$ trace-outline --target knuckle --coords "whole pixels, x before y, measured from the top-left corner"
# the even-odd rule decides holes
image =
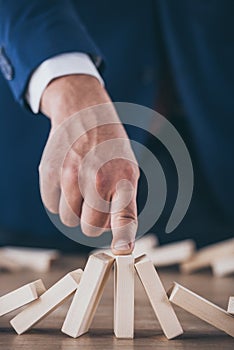
[[[66,166],[62,168],[62,176],[66,178],[67,179],[72,179],[77,178],[78,174],[78,169],[76,165],[68,165],[70,166]]]

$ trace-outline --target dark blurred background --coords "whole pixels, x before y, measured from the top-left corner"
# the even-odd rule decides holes
[[[191,237],[201,246],[233,236],[233,200],[234,190],[233,181],[234,169],[233,160],[234,140],[233,136],[234,118],[234,67],[234,28],[233,24],[234,8],[234,1],[187,0],[121,1],[111,3],[107,1],[61,1],[55,2],[41,1],[40,5],[24,0],[18,5],[5,5],[10,19],[15,6],[18,12],[31,28],[30,36],[23,36],[20,45],[24,48],[26,56],[34,56],[41,47],[38,38],[55,48],[54,53],[79,51],[79,43],[76,43],[75,34],[71,39],[71,49],[63,43],[63,34],[66,42],[66,32],[73,23],[81,22],[100,51],[103,62],[100,69],[108,91],[114,101],[131,102],[150,107],[163,114],[177,129],[188,147],[193,163],[195,178],[193,198],[189,209],[183,221],[173,233],[165,235],[165,228],[175,200],[177,188],[177,179],[174,165],[163,146],[154,138],[128,127],[127,131],[132,139],[144,139],[146,144],[155,154],[161,163],[167,178],[168,194],[166,206],[161,217],[150,231],[156,233],[162,244]],[[70,240],[57,231],[47,216],[41,201],[39,192],[38,167],[40,159],[49,131],[49,121],[42,115],[34,116],[26,104],[20,106],[20,98],[14,98],[5,78],[0,75],[0,158],[1,162],[0,183],[0,244],[49,247],[54,247],[69,251],[87,251],[89,247],[82,246]],[[140,211],[144,203],[147,185],[143,175],[140,180],[138,200]],[[4,31],[8,24],[6,17],[0,19],[0,45],[4,46]],[[12,52],[17,50],[19,37],[11,37]],[[58,43],[49,36],[52,29],[61,38]],[[17,77],[17,63],[10,54]],[[51,51],[43,56],[45,60],[51,55]],[[33,70],[27,69],[28,79]],[[38,18],[43,18],[43,22],[38,22]],[[40,24],[44,29],[40,33]],[[28,10],[27,16],[22,15]]]

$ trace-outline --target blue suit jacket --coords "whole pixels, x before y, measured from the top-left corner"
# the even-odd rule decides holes
[[[56,231],[48,219],[40,200],[37,169],[49,129],[49,121],[42,116],[34,117],[24,104],[25,90],[31,74],[36,67],[46,59],[60,53],[77,51],[88,53],[96,63],[101,57],[102,63],[100,67],[108,90],[114,101],[127,101],[157,108],[160,99],[159,91],[168,75],[166,86],[174,85],[178,102],[186,118],[186,136],[194,153],[195,170],[201,174],[202,183],[195,184],[195,191],[202,187],[203,202],[207,201],[207,209],[212,201],[212,218],[216,212],[225,213],[227,219],[225,224],[219,220],[219,232],[224,235],[233,227],[232,215],[233,183],[234,168],[233,163],[234,89],[234,31],[233,27],[234,5],[232,0],[221,2],[217,0],[181,0],[176,2],[172,0],[118,1],[111,3],[107,0],[95,1],[58,0],[56,1],[0,0],[0,67],[3,73],[0,79],[0,157],[1,161],[0,188],[1,199],[0,208],[0,229],[18,234],[23,233],[46,239],[53,236]],[[200,235],[212,232],[217,223],[214,218],[209,221],[205,230],[200,227]],[[205,220],[206,214],[199,212],[194,221]]]

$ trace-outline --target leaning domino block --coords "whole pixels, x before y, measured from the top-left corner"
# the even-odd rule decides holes
[[[114,258],[112,256],[102,253],[91,255],[89,258],[84,271],[79,288],[76,292],[68,312],[62,328],[62,332],[72,337],[76,338],[80,336],[88,331],[97,307],[103,292],[106,282],[111,270],[111,268],[114,262]]]
[[[223,331],[233,337],[234,337],[234,317],[224,310],[216,305],[198,295],[191,291],[176,283],[175,282],[173,287],[169,293],[170,295],[169,300],[174,304],[180,307],[201,319],[213,326]]]
[[[12,326],[19,335],[23,333],[32,327],[37,323],[58,307],[78,288],[79,284],[82,274],[82,270],[78,269],[69,273],[66,275],[49,289],[36,300],[14,318],[10,322]]]
[[[212,262],[223,257],[234,254],[234,239],[230,239],[225,241],[211,245],[207,247],[200,249],[192,258],[185,262],[180,265],[182,273],[183,272],[188,273],[207,267],[211,266]]]
[[[0,298],[0,316],[2,316],[35,300],[46,291],[46,289],[41,279],[35,281],[21,287],[1,297]]]
[[[195,242],[192,240],[188,239],[180,242],[170,243],[172,244],[167,244],[161,247],[157,247],[148,251],[147,254],[150,258],[153,263],[156,267],[173,265],[181,263],[187,260],[192,257],[195,252],[195,247],[196,249]]]
[[[212,269],[214,275],[220,277],[226,276],[234,273],[234,253],[233,255],[227,256],[220,259],[215,260],[211,263]]]
[[[134,275],[135,271],[134,266],[134,257],[131,255],[127,255],[125,256],[116,256],[115,264],[114,287],[114,333],[117,338],[133,338],[134,334]]]
[[[230,297],[229,299],[228,312],[229,313],[233,315],[234,315],[234,297]]]
[[[182,334],[183,330],[179,322],[172,306],[169,301],[161,281],[155,269],[153,264],[147,256],[143,254],[143,256],[136,259],[135,267],[141,281],[143,285],[156,315],[164,333],[168,339],[174,338]]]

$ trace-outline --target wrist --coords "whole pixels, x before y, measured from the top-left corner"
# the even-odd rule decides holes
[[[110,102],[110,99],[105,89],[95,77],[88,75],[77,74],[73,75],[65,76],[54,79],[46,88],[41,98],[40,111],[51,119],[51,124],[55,127],[62,123],[66,119],[75,113],[83,109],[100,104]]]

